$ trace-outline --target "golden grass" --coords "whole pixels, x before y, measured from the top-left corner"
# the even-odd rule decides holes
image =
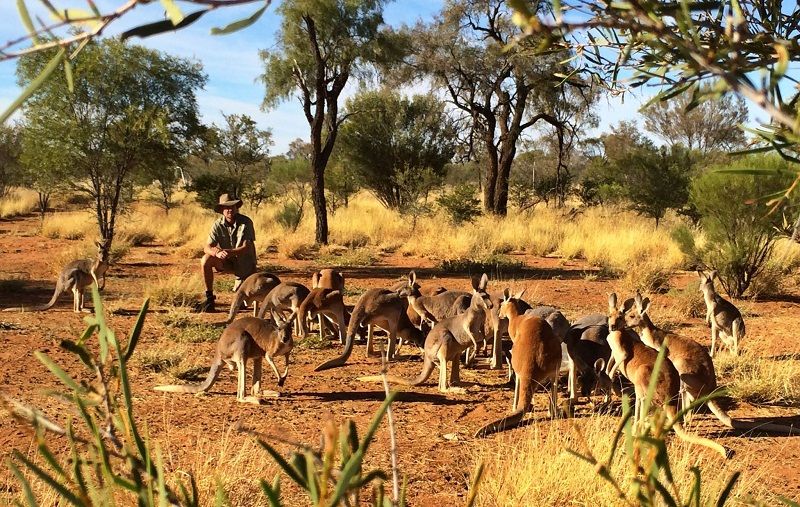
[[[0,200],[0,218],[9,218],[30,213],[38,209],[38,194],[34,191],[22,188],[12,188],[6,196]]]
[[[724,352],[715,356],[714,360],[716,372],[720,380],[720,384],[727,388],[731,397],[756,404],[800,405],[800,356],[796,355],[774,358],[757,356],[748,351],[738,357],[733,356]]]
[[[151,303],[164,306],[185,307],[191,306],[205,290],[203,281],[198,273],[173,273],[158,278],[149,282],[146,287],[145,292],[146,297],[150,298]]]
[[[608,457],[619,419],[601,416],[590,417],[557,423],[537,422],[522,430],[517,430],[480,443],[473,450],[474,461],[483,461],[485,469],[479,489],[476,506],[538,505],[543,506],[578,505],[621,505],[613,487],[598,476],[591,465],[566,452],[567,447],[585,454],[587,446],[599,460]],[[718,497],[726,482],[734,472],[748,467],[739,460],[724,462],[715,454],[671,437],[667,446],[675,479],[683,500],[687,500],[693,476],[690,468],[696,466],[703,470],[703,498],[700,505],[709,505]],[[765,499],[769,494],[758,481],[764,470],[755,470],[741,477],[733,491],[729,505],[741,504],[747,495]],[[610,474],[618,479],[626,478],[622,483],[630,487],[630,466],[624,455],[624,450],[619,450]],[[580,438],[571,425],[578,426],[584,438]]]
[[[65,239],[74,240],[86,238],[93,238],[99,235],[97,223],[94,215],[86,211],[76,211],[74,212],[63,212],[46,216],[42,228],[42,234],[47,237],[53,239]]]

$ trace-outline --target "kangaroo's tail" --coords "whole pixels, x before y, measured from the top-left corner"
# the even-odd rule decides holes
[[[517,410],[506,416],[490,423],[479,429],[475,434],[475,438],[480,438],[509,429],[519,426],[523,419],[526,412],[530,410],[532,406],[533,392],[530,382],[525,379],[520,379],[520,390],[523,396],[522,403],[518,405]]]
[[[716,417],[728,428],[740,430],[751,430],[782,434],[791,434],[800,435],[800,428],[772,423],[758,423],[749,421],[735,420],[730,417],[718,404],[716,400],[709,400],[707,404]]]
[[[44,311],[49,309],[53,307],[61,295],[65,292],[65,288],[62,282],[61,277],[59,277],[56,287],[52,296],[49,302],[43,305],[28,308],[32,311]],[[5,308],[3,311],[22,311],[26,309],[23,307]]]
[[[727,459],[733,456],[733,451],[712,440],[686,432],[680,421],[675,421],[676,411],[675,407],[667,407],[667,413],[670,419],[674,421],[672,426],[679,438],[690,443],[703,446],[713,450]]]
[[[200,384],[184,385],[163,385],[154,387],[153,389],[158,391],[180,393],[187,393],[194,394],[208,391],[217,379],[223,362],[221,358],[217,357],[211,367],[208,375],[204,382]]]
[[[434,362],[426,355],[424,360],[422,372],[415,379],[408,379],[400,377],[391,376],[387,376],[387,380],[395,384],[406,386],[417,386],[423,384],[431,375],[435,367]],[[368,382],[381,381],[384,377],[380,375],[373,376],[368,376],[358,377],[358,380]]]
[[[322,371],[343,366],[347,361],[352,352],[356,332],[366,317],[366,311],[365,306],[360,300],[350,315],[345,341],[345,345],[341,354],[334,358],[320,364],[316,367],[314,371]]]

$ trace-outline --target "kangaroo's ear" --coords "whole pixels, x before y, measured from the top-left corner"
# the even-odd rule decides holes
[[[479,286],[478,285],[479,290],[484,291],[485,291],[488,285],[489,280],[487,275],[485,272],[480,279]]]
[[[327,293],[327,296],[330,297],[334,296],[333,297],[342,295],[341,291],[337,289],[338,290],[333,290]]]
[[[606,363],[604,359],[602,358],[598,358],[594,363],[594,369],[597,374],[599,374],[605,370]]]
[[[648,312],[650,306],[650,302],[649,298],[643,298],[645,299],[641,302],[640,309],[640,313],[643,314],[647,313],[647,310]]]
[[[703,271],[699,270],[697,270],[698,277],[699,277],[701,281],[705,281],[704,280],[706,277]]]
[[[717,270],[713,270],[710,274],[710,279],[714,280],[712,279],[718,278],[718,272]]]
[[[627,313],[629,311],[635,306],[635,302],[634,298],[629,298],[623,302],[623,313]]]
[[[314,272],[312,276],[312,288],[317,288],[319,283],[319,272]]]
[[[510,299],[510,292],[509,288],[506,287],[503,291],[503,301],[506,301]]]
[[[413,286],[416,282],[416,275],[415,271],[410,271],[409,275],[408,276],[409,286]]]
[[[617,297],[616,293],[613,292],[609,294],[608,303],[609,310],[613,311],[617,309]]]

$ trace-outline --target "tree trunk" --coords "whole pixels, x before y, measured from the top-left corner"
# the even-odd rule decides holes
[[[328,232],[327,209],[324,188],[324,172],[327,160],[322,160],[321,154],[314,153],[312,156],[312,199],[316,218],[315,237],[315,243],[323,245],[328,243]]]
[[[487,162],[484,180],[483,197],[484,195],[484,208],[486,212],[496,214],[496,204],[499,164],[497,151],[494,142],[493,130],[489,130],[485,135],[484,140],[487,153]]]

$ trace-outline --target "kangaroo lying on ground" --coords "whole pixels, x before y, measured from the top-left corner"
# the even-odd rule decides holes
[[[226,327],[217,344],[216,355],[206,379],[203,383],[195,385],[168,385],[156,386],[153,390],[180,393],[193,393],[207,392],[218,378],[222,365],[226,364],[231,371],[236,366],[238,376],[237,393],[237,401],[242,402],[259,404],[262,395],[260,387],[262,372],[262,359],[266,359],[278,379],[278,386],[283,386],[289,370],[289,355],[293,347],[291,317],[284,322],[273,312],[271,321],[249,316],[238,319]],[[245,397],[246,366],[248,359],[253,359],[254,364],[251,395]],[[276,356],[285,356],[285,369],[282,375],[273,361]],[[277,396],[276,392],[269,392],[265,395]]]
[[[54,293],[50,301],[45,305],[30,307],[31,311],[44,311],[53,307],[62,294],[70,290],[73,294],[73,311],[77,313],[91,311],[84,307],[84,290],[94,282],[100,290],[104,289],[105,283],[105,274],[108,268],[109,240],[96,241],[97,255],[94,261],[88,260],[76,260],[66,265],[62,270],[58,278]],[[23,311],[25,307],[6,308],[4,311]],[[101,277],[103,281],[102,285],[98,282]]]
[[[550,415],[555,416],[558,410],[557,393],[558,378],[562,357],[561,344],[548,323],[540,317],[523,313],[527,304],[520,300],[521,293],[512,298],[507,288],[500,306],[499,317],[508,320],[508,330],[513,344],[511,352],[511,362],[515,375],[515,389],[512,404],[512,413],[479,429],[474,436],[481,437],[518,426],[527,412],[533,410],[533,392],[536,387],[551,382],[550,395]]]
[[[637,292],[633,300],[627,300],[623,306],[625,326],[638,330],[642,343],[657,350],[663,346],[667,346],[667,357],[674,366],[680,376],[682,408],[688,407],[694,400],[715,392],[718,388],[713,361],[705,347],[690,339],[658,328],[652,323],[647,312],[650,306],[649,298],[644,298]],[[716,399],[711,399],[706,403],[718,420],[731,429],[757,430],[787,434],[799,432],[797,428],[769,423],[761,424],[732,419],[720,405]]]
[[[226,325],[233,321],[240,306],[243,302],[249,305],[253,304],[253,316],[258,316],[258,305],[271,290],[280,283],[280,279],[276,275],[269,273],[254,273],[246,278],[240,285],[236,292],[231,305]]]
[[[423,384],[430,376],[437,363],[439,367],[439,382],[438,387],[440,392],[459,392],[464,390],[452,387],[460,383],[459,370],[459,357],[469,347],[484,339],[484,321],[486,310],[491,303],[488,296],[485,292],[476,290],[472,296],[470,306],[467,311],[461,314],[440,320],[427,335],[424,346],[424,359],[422,371],[416,379],[411,380],[398,377],[389,377],[390,381],[401,385],[414,386]],[[383,376],[367,376],[358,378],[363,381],[381,381]],[[447,381],[447,363],[452,364],[450,382]],[[478,286],[485,286],[488,276],[484,274]]]
[[[648,414],[642,414],[642,409],[648,390],[651,376],[653,375],[658,352],[624,331],[625,327],[625,309],[630,305],[628,300],[623,308],[617,308],[617,295],[613,292],[609,297],[608,319],[609,331],[607,338],[615,360],[615,364],[610,374],[611,378],[618,369],[635,387],[634,424],[638,423]],[[679,420],[676,420],[678,409],[678,400],[681,383],[679,373],[669,360],[664,360],[659,370],[652,400],[653,405],[662,405],[676,433],[682,440],[707,447],[719,453],[726,458],[731,456],[732,452],[720,444],[709,439],[687,433]]]
[[[393,359],[395,351],[395,343],[398,336],[422,347],[424,340],[424,333],[415,327],[409,319],[406,311],[407,303],[405,297],[390,289],[375,288],[368,290],[360,297],[351,314],[345,341],[345,347],[341,355],[317,366],[314,371],[320,371],[344,365],[352,352],[355,336],[360,326],[365,324],[371,327],[377,325],[386,330],[388,334],[387,360]],[[372,329],[368,330],[367,346],[367,356],[372,353]]]
[[[711,347],[710,356],[714,356],[716,348],[716,342],[718,335],[723,344],[737,357],[739,353],[739,344],[746,334],[745,324],[739,310],[730,302],[721,297],[715,290],[713,280],[717,275],[717,271],[713,271],[708,274],[697,270],[700,280],[700,285],[699,289],[703,294],[707,310],[706,315],[706,322],[711,328]]]

